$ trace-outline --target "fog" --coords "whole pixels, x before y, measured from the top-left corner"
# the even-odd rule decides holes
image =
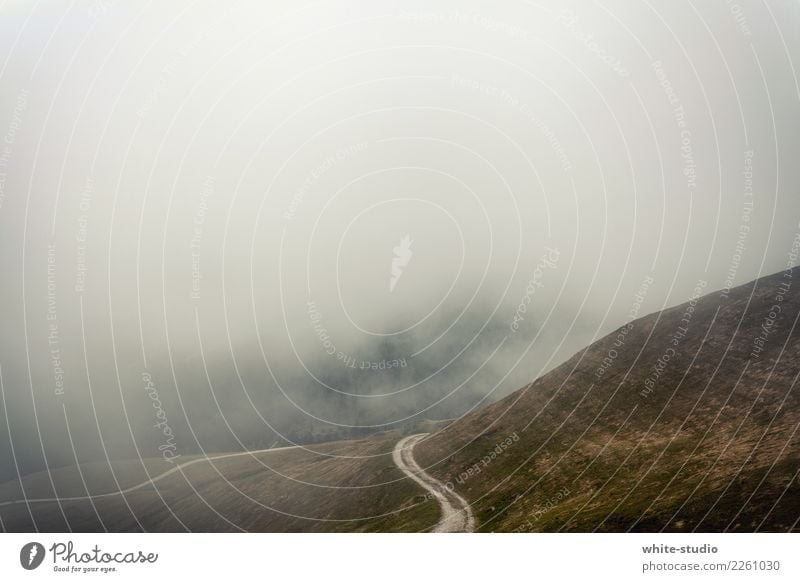
[[[453,418],[512,392],[635,316],[687,301],[699,280],[715,291],[794,265],[792,242],[800,231],[800,117],[798,4],[732,3],[509,3],[359,1],[238,3],[224,10],[208,2],[160,4],[97,0],[91,2],[7,3],[0,10],[0,341],[0,480],[56,466],[95,460],[164,456],[165,466],[178,456],[357,436]]]

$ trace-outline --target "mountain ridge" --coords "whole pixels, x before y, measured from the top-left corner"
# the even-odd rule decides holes
[[[419,464],[434,476],[448,482],[491,448],[492,442],[517,431],[521,441],[473,477],[453,487],[474,505],[480,530],[603,531],[750,531],[794,529],[799,512],[796,488],[798,397],[795,385],[800,368],[790,357],[800,349],[797,321],[800,314],[797,267],[758,279],[727,291],[709,293],[685,303],[641,317],[594,342],[545,375],[503,399],[450,424],[416,446]],[[740,462],[739,471],[726,470],[724,464]],[[629,330],[621,346],[618,335],[627,326]],[[610,353],[614,361],[600,373]],[[767,375],[761,388],[756,379]]]

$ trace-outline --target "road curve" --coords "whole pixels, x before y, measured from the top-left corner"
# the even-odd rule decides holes
[[[421,486],[440,503],[442,517],[432,531],[452,533],[459,532],[473,532],[475,525],[474,515],[468,503],[464,498],[441,482],[424,471],[413,458],[413,448],[420,441],[426,437],[429,433],[420,433],[403,438],[398,442],[393,451],[393,461],[401,471]]]
[[[275,448],[224,454],[213,456],[206,456],[182,463],[153,478],[149,479],[138,484],[121,490],[98,494],[81,496],[42,498],[22,499],[0,502],[0,507],[19,504],[73,501],[103,498],[118,495],[123,495],[153,484],[177,472],[181,471],[187,467],[200,463],[241,456],[253,455],[257,454],[299,448],[296,446],[290,446]]]

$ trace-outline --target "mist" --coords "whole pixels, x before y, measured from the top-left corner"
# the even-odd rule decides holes
[[[799,5],[730,4],[526,3],[339,1],[326,3],[244,2],[228,7],[179,1],[155,7],[120,1],[5,5],[0,11],[0,266],[1,479],[77,462],[159,457],[169,466],[178,456],[347,438],[452,418],[507,395],[631,319],[689,300],[699,281],[715,292],[794,265],[800,232],[798,83],[794,73],[800,40],[784,22],[797,22]]]

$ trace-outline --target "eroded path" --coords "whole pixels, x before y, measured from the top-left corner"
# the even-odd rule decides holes
[[[467,501],[457,493],[451,490],[443,483],[424,471],[413,458],[413,449],[416,444],[428,435],[428,433],[420,433],[403,438],[398,442],[393,451],[393,459],[395,464],[409,477],[421,486],[440,503],[442,515],[441,519],[432,531],[437,532],[473,532],[475,525],[474,515]]]

